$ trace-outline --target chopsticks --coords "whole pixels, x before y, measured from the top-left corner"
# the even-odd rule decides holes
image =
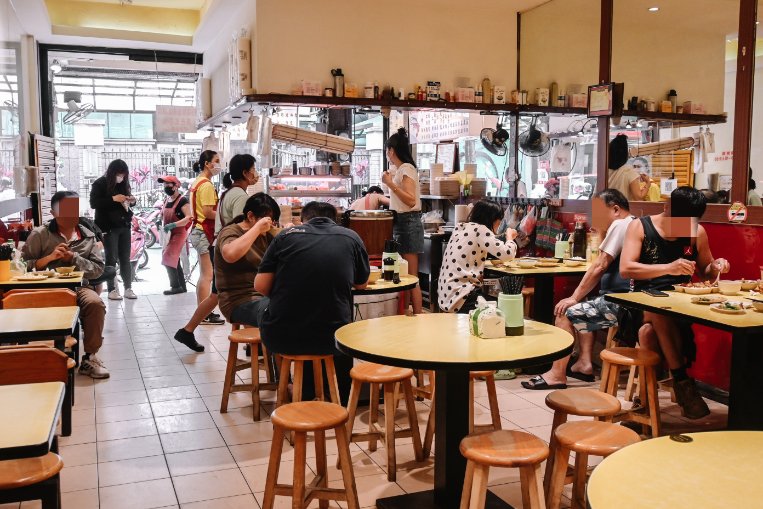
[[[498,279],[501,289],[502,293],[510,295],[517,295],[521,293],[523,286],[524,280],[524,276],[520,275],[508,275]]]

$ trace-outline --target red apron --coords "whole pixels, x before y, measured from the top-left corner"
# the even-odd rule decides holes
[[[184,227],[176,227],[169,232],[169,238],[163,249],[162,264],[169,267],[176,268],[178,264],[181,253],[186,244],[186,240],[191,222],[189,225]],[[174,202],[172,207],[168,208],[169,199],[165,202],[163,210],[163,223],[164,225],[178,221],[176,213],[178,203],[182,196],[179,196]]]

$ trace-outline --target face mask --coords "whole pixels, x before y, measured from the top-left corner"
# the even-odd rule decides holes
[[[171,196],[174,195],[175,191],[172,187],[164,187],[164,191],[167,195]]]
[[[214,176],[218,175],[221,171],[221,167],[220,163],[214,163],[211,170],[212,175]]]
[[[122,183],[124,181],[124,177],[123,175],[119,175],[117,176],[116,177],[116,183]]]

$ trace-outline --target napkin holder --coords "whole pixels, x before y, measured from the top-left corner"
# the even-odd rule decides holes
[[[469,312],[469,319],[470,333],[473,335],[483,339],[491,339],[503,337],[505,333],[505,320],[495,302],[488,302],[482,297],[478,297],[476,308]]]
[[[504,317],[505,323],[505,336],[518,336],[524,334],[524,302],[522,294],[509,294],[499,293],[497,303],[497,307]]]

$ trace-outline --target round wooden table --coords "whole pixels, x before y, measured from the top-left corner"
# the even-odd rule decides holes
[[[588,506],[592,509],[628,508],[633,509],[666,509],[680,508],[727,509],[760,508],[763,504],[763,488],[758,477],[763,467],[763,432],[751,431],[719,431],[660,437],[631,445],[607,457],[594,469],[587,487]]]
[[[400,283],[394,283],[390,281],[386,281],[381,278],[372,284],[369,284],[365,289],[353,289],[353,295],[375,295],[380,294],[395,293],[410,290],[416,287],[419,281],[417,277],[408,275],[400,277]]]
[[[376,500],[378,509],[421,507],[455,508],[459,506],[466,462],[459,450],[460,441],[468,434],[469,371],[527,367],[552,361],[568,355],[572,351],[573,337],[568,333],[551,325],[525,320],[525,335],[492,339],[481,339],[469,334],[468,315],[438,313],[412,316],[390,316],[356,322],[342,327],[336,333],[337,348],[346,354],[360,359],[387,365],[436,371],[436,393],[447,397],[438,397],[435,413],[435,483],[434,490]],[[488,507],[507,505],[488,492]]]

